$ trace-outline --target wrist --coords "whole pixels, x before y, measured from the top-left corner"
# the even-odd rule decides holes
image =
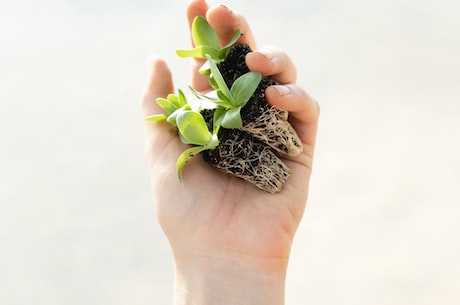
[[[176,259],[175,298],[175,305],[264,305],[284,305],[285,280],[287,265],[287,260],[281,259],[262,260],[258,258],[244,258],[218,259],[206,257],[208,258]]]

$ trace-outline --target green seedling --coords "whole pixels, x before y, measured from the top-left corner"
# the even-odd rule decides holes
[[[167,113],[163,114],[158,114],[147,117],[146,120],[150,122],[167,122],[177,127],[180,139],[183,143],[193,145],[189,149],[185,150],[179,157],[176,164],[176,168],[179,179],[181,180],[181,172],[183,167],[189,159],[203,151],[213,149],[219,145],[219,140],[217,136],[219,130],[219,126],[215,127],[212,134],[209,130],[205,120],[199,111],[193,110],[182,91],[178,90],[178,95],[169,94],[167,98],[158,98],[156,101],[159,106]]]
[[[176,53],[179,57],[191,57],[205,59],[207,55],[217,61],[221,61],[224,60],[229,50],[238,40],[242,34],[242,30],[236,30],[232,38],[224,47],[220,47],[218,36],[216,32],[209,24],[205,18],[201,16],[197,16],[194,20],[191,27],[193,43],[195,47],[189,50],[177,50]],[[199,71],[203,74],[209,74],[210,71],[208,63],[205,63]]]
[[[241,110],[247,103],[257,88],[262,78],[260,72],[249,72],[244,74],[237,79],[229,89],[218,68],[215,60],[213,60],[208,54],[206,57],[210,65],[212,83],[215,89],[211,94],[205,95],[198,92],[190,87],[191,91],[200,99],[204,99],[213,102],[216,106],[216,110],[214,116],[214,125],[220,125],[225,128],[241,128],[242,126]]]
[[[176,166],[178,176],[181,180],[181,171],[184,165],[194,156],[204,151],[215,149],[219,144],[219,140],[217,135],[219,127],[215,128],[213,134],[209,131],[206,123],[202,115],[196,111],[188,110],[180,113],[176,119],[176,124],[178,128],[180,137],[183,143],[194,145],[194,146],[184,151],[179,157]]]
[[[173,94],[169,94],[166,99],[164,98],[157,98],[156,101],[159,106],[167,113],[165,114],[157,114],[146,117],[146,120],[150,122],[168,122],[174,124],[179,113],[183,112],[181,111],[191,110],[191,106],[189,105],[185,96],[183,92],[179,89],[177,95]]]

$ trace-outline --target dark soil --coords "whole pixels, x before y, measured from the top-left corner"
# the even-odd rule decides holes
[[[243,129],[226,129],[221,127],[219,134],[220,143],[216,149],[204,152],[203,156],[206,162],[226,172],[243,179],[268,192],[273,193],[280,191],[289,174],[289,169],[278,156],[277,153],[292,155],[298,154],[301,150],[302,145],[291,125],[287,122],[284,112],[268,105],[265,98],[265,89],[277,83],[269,77],[264,77],[251,98],[241,111]],[[245,57],[251,50],[248,45],[241,44],[232,48],[224,61],[219,63],[218,67],[229,88],[237,78],[250,71],[245,62]],[[202,114],[208,124],[208,129],[212,129],[213,110],[204,110]]]
[[[228,87],[230,88],[236,79],[242,75],[250,71],[245,62],[245,56],[252,51],[248,45],[244,44],[239,44],[232,48],[224,61],[218,64],[218,67]],[[266,109],[270,108],[265,99],[265,89],[272,85],[278,84],[272,79],[268,77],[264,77],[248,103],[246,106],[242,108],[241,114],[243,122],[243,125],[252,121],[263,113]]]
[[[270,86],[278,84],[271,77],[264,77],[248,103],[242,108],[241,113],[243,124],[243,130],[253,135],[254,137],[270,146],[278,152],[289,155],[294,156],[300,153],[302,149],[302,144],[295,131],[285,118],[286,113],[284,111],[274,108],[267,104],[265,96],[265,90]],[[250,71],[245,62],[246,55],[252,51],[248,45],[240,44],[232,48],[224,61],[217,65],[228,87],[230,87],[237,78]]]

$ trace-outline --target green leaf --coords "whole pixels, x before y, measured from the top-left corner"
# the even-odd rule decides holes
[[[215,49],[219,49],[219,43],[218,36],[216,32],[209,24],[205,18],[201,16],[196,16],[192,24],[192,35],[195,46],[200,46],[205,45],[213,47]]]
[[[214,102],[218,101],[218,99],[201,93],[195,89],[193,87],[189,86],[190,91],[199,99],[202,100],[208,100]]]
[[[200,68],[199,70],[200,74],[205,75],[210,75],[211,71],[210,68],[209,61],[206,61]]]
[[[229,43],[226,44],[223,48],[219,50],[218,54],[218,58],[221,59],[225,59],[228,49],[234,45],[242,35],[242,32],[239,28],[234,34],[232,38]]]
[[[223,49],[225,48],[229,48],[235,44],[241,36],[242,34],[242,30],[240,29],[238,29],[234,34],[232,38],[228,44],[223,47]]]
[[[158,122],[165,122],[167,118],[167,116],[163,114],[155,114],[157,115],[152,115],[145,118],[146,121],[151,122],[157,123]]]
[[[217,96],[221,102],[226,102],[231,105],[229,106],[231,107],[233,106],[232,97],[233,96],[226,96],[222,90],[218,89],[217,91],[216,89]]]
[[[166,111],[166,113],[170,114],[176,110],[177,110],[177,106],[174,103],[167,99],[161,98],[157,98],[156,101],[159,106]]]
[[[194,49],[180,50],[176,50],[176,55],[182,58],[188,57],[201,58],[202,58],[203,54],[206,54],[202,52],[202,48],[192,48]]]
[[[189,50],[176,50],[176,54],[180,57],[185,58],[183,57],[188,57],[201,58],[205,59],[207,54],[213,58],[217,58],[218,56],[218,49],[216,49],[210,46],[206,45],[201,45]]]
[[[176,105],[176,109],[177,108],[181,107],[179,105],[179,100],[178,96],[172,93],[170,94],[168,94],[167,99],[170,102],[175,105]]]
[[[207,57],[207,58],[210,64],[210,67],[212,75],[217,86],[222,92],[232,103],[233,105],[233,100],[232,95],[222,76],[222,75],[219,70],[216,63],[213,59],[208,56]]]
[[[216,142],[215,140],[215,144],[214,146],[208,145],[208,147],[211,147],[213,149],[218,146],[218,145],[220,142],[218,138],[218,134],[221,126],[220,124],[215,124],[214,122],[213,131],[213,139],[215,136]]]
[[[177,117],[182,113],[186,111],[190,111],[191,110],[191,106],[189,104],[185,104],[185,105],[179,108],[172,113],[168,115],[167,120],[167,122],[172,123],[176,123]]]
[[[261,74],[258,72],[248,72],[237,79],[233,84],[230,90],[233,96],[234,100],[234,104],[237,106],[243,107],[251,97],[254,93],[258,86],[261,80]]]
[[[192,147],[183,152],[179,157],[176,164],[176,170],[180,181],[182,181],[181,176],[181,172],[184,165],[194,156],[201,152],[209,149],[209,148],[202,146],[195,146],[197,147]]]
[[[208,144],[212,139],[212,135],[209,131],[205,121],[203,117],[200,113],[194,111],[188,110],[189,111],[184,111],[179,114],[176,119],[176,123],[181,134],[185,144],[204,145]]]
[[[185,57],[206,58],[206,53],[212,58],[219,61],[225,59],[226,56],[230,47],[234,45],[242,35],[242,31],[239,29],[234,33],[230,41],[222,48],[220,46],[218,36],[215,30],[210,25],[205,18],[201,16],[197,16],[192,23],[192,37],[195,48],[188,50],[177,50],[176,53],[179,57]],[[203,69],[203,74],[206,74],[207,69]]]
[[[166,120],[168,123],[172,123],[174,124],[176,123],[176,119],[177,117],[183,110],[184,109],[180,108],[178,109],[169,115]]]
[[[210,71],[209,80],[210,84],[213,89],[218,89],[218,86],[214,78],[211,73],[211,69],[208,70]]]
[[[234,105],[227,101],[221,100],[217,100],[212,102],[214,103],[214,104],[218,106],[220,106],[225,109],[229,109],[234,108]]]
[[[186,105],[187,104],[187,100],[182,90],[178,89],[178,103],[180,107],[182,107]]]
[[[211,92],[207,94],[203,94],[193,88],[193,87],[189,86],[191,92],[200,100],[205,100],[209,101],[215,105],[221,106],[225,108],[232,108],[234,107],[227,97],[223,96],[220,90],[211,91]],[[210,96],[212,95],[210,94],[215,93],[215,95]],[[217,95],[217,97],[213,96]]]
[[[241,128],[242,126],[242,121],[240,111],[241,111],[241,107],[237,107],[229,110],[224,113],[221,123],[222,127],[231,129],[236,128]]]
[[[213,122],[214,126],[220,126],[222,125],[222,121],[224,116],[226,112],[227,111],[223,108],[217,108],[214,113]]]

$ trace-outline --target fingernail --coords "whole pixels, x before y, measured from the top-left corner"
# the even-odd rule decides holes
[[[276,85],[271,87],[275,88],[280,96],[284,96],[290,94],[290,90],[289,87],[280,85]]]
[[[228,7],[225,5],[222,4],[218,5],[226,9],[229,13],[233,14],[233,11]]]

